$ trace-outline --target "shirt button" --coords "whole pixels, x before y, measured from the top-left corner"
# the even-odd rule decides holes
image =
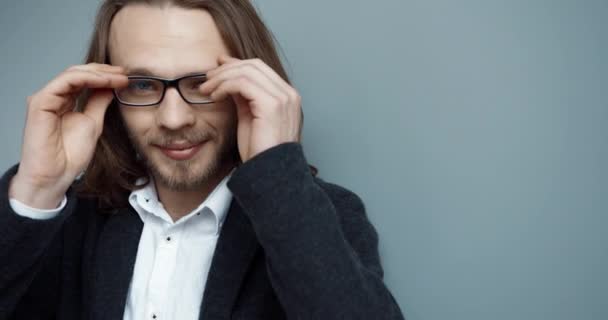
[[[154,314],[152,314],[152,318],[155,319],[158,317]]]
[[[167,237],[166,240],[167,242],[171,241],[171,237]]]

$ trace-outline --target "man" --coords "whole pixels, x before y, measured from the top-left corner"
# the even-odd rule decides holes
[[[316,177],[307,164],[299,143],[302,119],[299,94],[289,83],[266,29],[248,0],[144,1],[105,0],[100,9],[86,65],[72,66],[29,98],[20,164],[7,172],[0,182],[0,319],[403,319],[400,309],[382,281],[383,273],[377,250],[377,233],[367,218],[362,201],[350,191]]]

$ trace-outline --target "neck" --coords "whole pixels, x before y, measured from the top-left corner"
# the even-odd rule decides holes
[[[217,186],[222,180],[232,170],[233,166],[226,166],[217,171],[217,174],[209,178],[209,180],[199,187],[191,190],[181,190],[179,191],[171,189],[164,185],[157,183],[155,183],[158,198],[167,212],[175,222],[184,216],[191,212],[201,204]]]

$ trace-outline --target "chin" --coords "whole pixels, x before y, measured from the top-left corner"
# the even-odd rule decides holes
[[[199,188],[205,185],[209,180],[214,178],[222,167],[215,157],[204,156],[211,153],[200,153],[191,159],[185,160],[174,160],[167,157],[161,153],[149,158],[153,161],[147,165],[149,170],[157,181],[167,187],[174,190],[190,190]]]

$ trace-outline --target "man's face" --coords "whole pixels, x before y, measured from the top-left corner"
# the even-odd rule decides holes
[[[121,113],[134,146],[147,165],[156,182],[175,190],[190,190],[200,187],[211,178],[233,166],[238,153],[236,146],[236,110],[231,100],[199,105],[186,103],[175,88],[168,88],[160,105],[144,107],[120,106]],[[130,75],[146,75],[167,78],[175,78],[192,73],[210,70],[218,65],[217,59],[219,55],[229,53],[210,14],[202,10],[185,9],[171,6],[163,8],[143,5],[130,5],[119,11],[112,22],[110,33],[110,58],[112,64],[125,67]],[[147,70],[149,74],[141,74],[143,69]]]

